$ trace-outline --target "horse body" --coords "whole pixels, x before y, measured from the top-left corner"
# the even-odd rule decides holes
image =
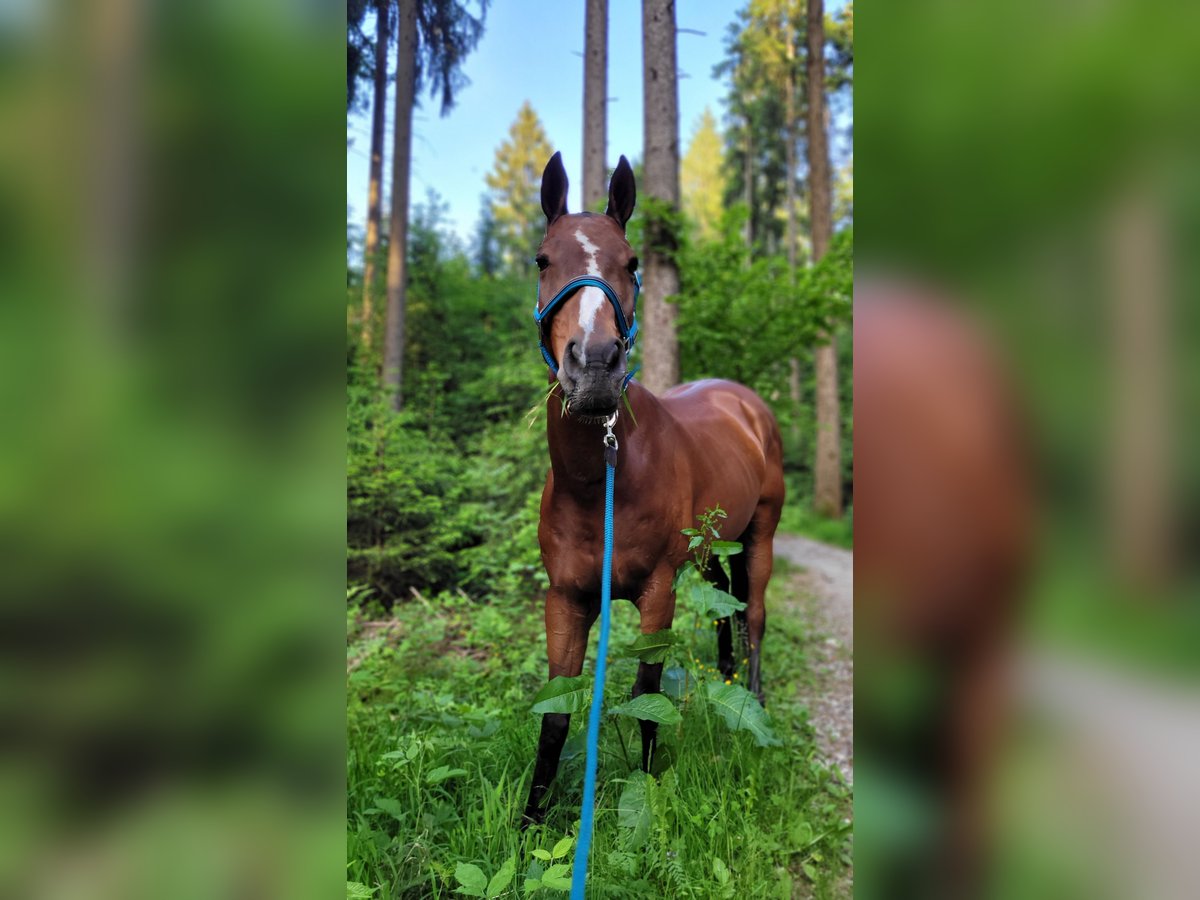
[[[694,525],[698,515],[718,505],[727,512],[721,535],[743,542],[744,552],[731,558],[732,593],[747,604],[745,619],[749,651],[749,688],[761,695],[759,652],[766,620],[763,598],[772,563],[772,542],[784,498],[781,438],[771,411],[751,390],[731,382],[712,380],[681,385],[658,397],[625,375],[626,355],[632,337],[617,320],[634,321],[636,289],[628,288],[632,303],[615,286],[634,282],[637,261],[624,237],[624,225],[633,207],[633,175],[623,157],[612,179],[608,214],[566,214],[566,177],[557,153],[543,175],[542,201],[549,225],[538,256],[541,297],[557,297],[582,276],[599,279],[605,288],[587,283],[570,293],[543,329],[543,348],[560,387],[549,395],[547,433],[551,464],[542,498],[539,543],[550,584],[545,609],[549,677],[580,675],[590,629],[600,610],[605,484],[602,421],[616,412],[623,388],[633,414],[617,414],[614,432],[619,443],[615,481],[615,532],[612,595],[629,599],[639,608],[641,633],[650,634],[671,626],[675,605],[673,577],[689,555],[682,529]],[[569,725],[569,714],[544,714],[525,822],[542,820],[541,801],[555,773]],[[717,628],[720,669],[730,678],[734,667],[732,629],[727,619]],[[640,663],[632,695],[660,690],[662,664]],[[641,721],[643,769],[649,770],[657,729],[655,722]]]
[[[634,415],[620,415],[615,429],[621,449],[618,458],[615,505],[620,526],[616,533],[613,576],[614,596],[640,598],[650,575],[662,565],[674,573],[688,557],[686,537],[680,532],[706,510],[719,505],[728,513],[721,530],[730,537],[744,535],[760,508],[777,519],[783,498],[780,436],[772,414],[752,391],[730,381],[710,380],[678,386],[659,398],[634,381],[627,392]],[[603,546],[602,519],[604,465],[600,454],[600,426],[579,423],[560,414],[557,401],[551,397],[548,433],[552,464],[543,495],[539,532],[543,561],[552,584],[598,595]],[[679,528],[665,529],[662,523],[678,523]]]

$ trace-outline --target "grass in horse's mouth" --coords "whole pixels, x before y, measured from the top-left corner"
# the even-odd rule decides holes
[[[596,414],[572,414],[573,418],[584,424],[604,424],[612,414],[615,409],[604,413]]]
[[[571,413],[569,399],[564,399],[560,392],[560,416],[564,416],[570,413],[579,421],[585,424],[602,424],[616,411],[616,407],[608,412],[581,414]],[[561,386],[559,382],[554,381],[542,399],[535,403],[528,413],[528,427],[532,428],[544,406],[546,400],[556,392]],[[622,389],[620,399],[629,415],[633,418],[633,410],[628,398],[628,386]],[[636,417],[633,422],[636,427]]]

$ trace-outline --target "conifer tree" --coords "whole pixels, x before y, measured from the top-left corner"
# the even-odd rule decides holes
[[[517,275],[528,273],[545,227],[545,218],[540,205],[540,182],[542,172],[553,151],[540,119],[527,99],[521,107],[505,141],[496,149],[493,170],[484,179],[491,192],[489,206],[492,230],[491,234],[503,271]]]
[[[723,210],[721,180],[722,154],[722,139],[717,127],[716,120],[710,109],[706,107],[697,123],[687,150],[681,162],[681,198],[683,210],[688,219],[696,225],[698,236],[703,240],[716,239],[718,232],[718,224]]]

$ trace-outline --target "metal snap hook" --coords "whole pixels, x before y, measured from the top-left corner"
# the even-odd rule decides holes
[[[618,449],[618,442],[613,430],[617,420],[618,412],[614,411],[604,422],[606,432],[603,438],[603,442],[604,446],[614,451]]]

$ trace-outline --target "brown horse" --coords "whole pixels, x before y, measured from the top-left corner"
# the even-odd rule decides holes
[[[615,482],[615,537],[611,596],[631,598],[640,612],[640,631],[646,635],[671,626],[675,605],[672,577],[689,555],[682,531],[706,510],[719,505],[729,514],[722,527],[724,536],[742,541],[745,551],[731,558],[732,592],[746,604],[745,621],[749,650],[749,689],[761,695],[760,654],[765,622],[764,593],[772,568],[772,543],[784,498],[780,434],[772,413],[750,389],[727,381],[711,380],[677,386],[658,398],[626,375],[635,311],[638,261],[625,236],[625,225],[633,211],[636,193],[632,170],[623,156],[611,178],[606,214],[566,212],[567,177],[558,152],[545,167],[540,195],[548,226],[538,252],[540,313],[555,299],[550,315],[539,319],[543,349],[557,385],[548,399],[547,431],[551,465],[542,497],[539,542],[550,584],[545,609],[549,677],[581,675],[589,631],[600,609],[605,479],[601,423],[617,412],[624,389],[633,415],[619,415],[614,429],[619,445]],[[544,714],[525,822],[541,822],[543,798],[556,772],[570,722],[568,714]],[[728,679],[734,667],[731,625],[726,619],[718,628],[719,667]],[[659,691],[662,665],[640,663],[632,695]],[[642,765],[649,771],[658,725],[642,720]],[[571,283],[584,276],[593,282],[571,290]]]
[[[855,626],[860,661],[855,680],[855,746],[861,769],[904,784],[909,803],[924,802],[930,822],[924,837],[891,841],[861,829],[855,838],[858,851],[876,861],[859,881],[873,877],[888,896],[987,896],[989,787],[1006,722],[1006,675],[1032,552],[1035,481],[1023,411],[1010,374],[982,332],[951,304],[921,288],[873,279],[855,285]]]

